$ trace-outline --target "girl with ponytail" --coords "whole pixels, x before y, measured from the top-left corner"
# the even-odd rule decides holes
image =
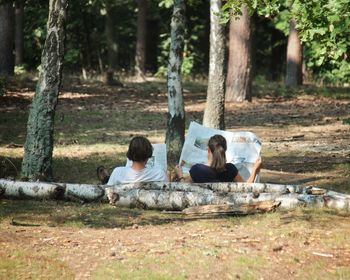
[[[214,135],[209,139],[208,146],[208,164],[196,164],[191,167],[190,171],[191,181],[196,183],[219,182],[244,182],[243,178],[240,175],[235,165],[231,163],[227,163],[226,158],[226,154],[227,146],[226,139],[221,135]],[[254,165],[253,170],[250,176],[246,182],[250,183],[254,182],[256,176],[261,167],[261,158],[259,158]],[[181,168],[182,167],[178,166],[176,168],[177,178],[183,178]]]

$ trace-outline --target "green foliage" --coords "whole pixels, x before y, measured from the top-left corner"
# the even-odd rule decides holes
[[[17,65],[19,66],[15,66],[14,73],[17,75],[21,75],[26,73],[25,65]]]
[[[293,1],[287,0],[262,1],[256,0],[251,1],[243,0],[228,0],[222,9],[222,16],[223,22],[227,22],[232,14],[240,15],[240,8],[244,3],[249,7],[251,15],[255,11],[264,16],[273,18],[276,27],[287,35],[289,31],[289,22],[293,17],[296,21],[299,35],[304,45],[304,57],[307,66],[312,72],[314,77],[326,83],[330,83],[334,84],[345,83],[350,80],[350,59],[349,55],[350,47],[350,2],[347,0],[323,0],[319,1],[297,0]]]
[[[221,13],[221,21],[226,24],[230,19],[232,15],[241,15],[241,7],[245,4],[248,8],[249,12],[251,15],[256,11],[261,15],[269,17],[278,13],[280,6],[280,0],[272,0],[268,1],[264,0],[227,0],[225,4],[222,6]]]
[[[159,7],[163,7],[168,8],[172,7],[174,3],[174,0],[163,0],[159,2]]]
[[[328,0],[314,1],[298,0],[293,2],[291,9],[292,14],[297,22],[297,27],[300,32],[301,40],[305,42],[306,48],[306,54],[307,66],[311,69],[316,77],[327,83],[344,83],[350,81],[350,59],[349,55],[350,47],[350,3],[346,0]]]
[[[41,55],[43,47],[45,42],[46,34],[46,26],[48,14],[48,1],[27,0],[24,7],[25,22],[24,27],[24,60],[30,69],[36,69],[41,62]]]
[[[73,48],[68,50],[67,50],[65,54],[64,60],[65,64],[67,67],[71,67],[78,63],[79,61],[80,50]]]
[[[209,46],[208,42],[209,30],[209,3],[195,0],[186,2],[186,26],[185,43],[182,68],[182,75],[187,78],[193,75],[207,73],[208,69],[208,50]],[[162,13],[168,10],[168,17],[166,21],[164,21],[163,32],[160,36],[160,42],[158,45],[159,48],[157,60],[158,64],[158,69],[156,75],[160,77],[165,77],[167,74],[167,69],[170,45],[170,31],[171,9],[167,8],[163,8]],[[164,1],[163,7],[171,7],[172,0]],[[166,2],[170,5],[165,5],[165,1]]]

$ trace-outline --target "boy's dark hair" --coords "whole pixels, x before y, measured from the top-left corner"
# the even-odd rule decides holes
[[[135,137],[130,141],[129,148],[126,155],[129,160],[136,161],[140,161],[144,162],[149,159],[152,155],[153,151],[153,147],[148,139],[142,136],[138,136],[136,137]]]

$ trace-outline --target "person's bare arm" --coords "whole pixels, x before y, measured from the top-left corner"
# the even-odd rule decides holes
[[[256,161],[254,165],[253,170],[250,176],[247,180],[246,182],[249,183],[253,183],[255,180],[257,174],[261,168],[262,162],[261,157],[259,157],[257,161]],[[240,174],[238,173],[234,179],[235,182],[244,182],[244,181]]]
[[[182,168],[180,165],[176,165],[175,168],[175,178],[174,176],[173,181],[182,182],[187,182],[191,183],[192,181],[192,179],[190,175],[186,176],[183,175]]]

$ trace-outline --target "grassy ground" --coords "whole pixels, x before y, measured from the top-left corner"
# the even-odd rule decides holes
[[[0,279],[218,279],[350,279],[349,212],[305,208],[264,215],[207,219],[191,219],[177,215],[131,209],[119,209],[103,204],[82,205],[69,202],[0,200]],[[262,139],[264,168],[262,172],[262,180],[267,182],[315,185],[350,193],[350,127],[347,122],[350,118],[350,96],[349,89],[304,87],[292,91],[284,89],[282,85],[260,81],[254,85],[255,98],[252,103],[226,104],[226,127],[230,131],[249,130],[254,132]],[[154,143],[164,142],[167,109],[166,88],[163,80],[144,83],[127,83],[121,88],[92,84],[69,85],[64,88],[57,107],[55,128],[54,169],[55,180],[65,182],[97,183],[95,169],[99,164],[111,168],[124,164],[127,145],[133,135],[145,135]],[[18,177],[22,158],[28,107],[33,94],[33,84],[23,83],[19,86],[13,86],[0,100],[0,177]],[[193,120],[201,121],[205,104],[205,83],[185,83],[186,124]]]

